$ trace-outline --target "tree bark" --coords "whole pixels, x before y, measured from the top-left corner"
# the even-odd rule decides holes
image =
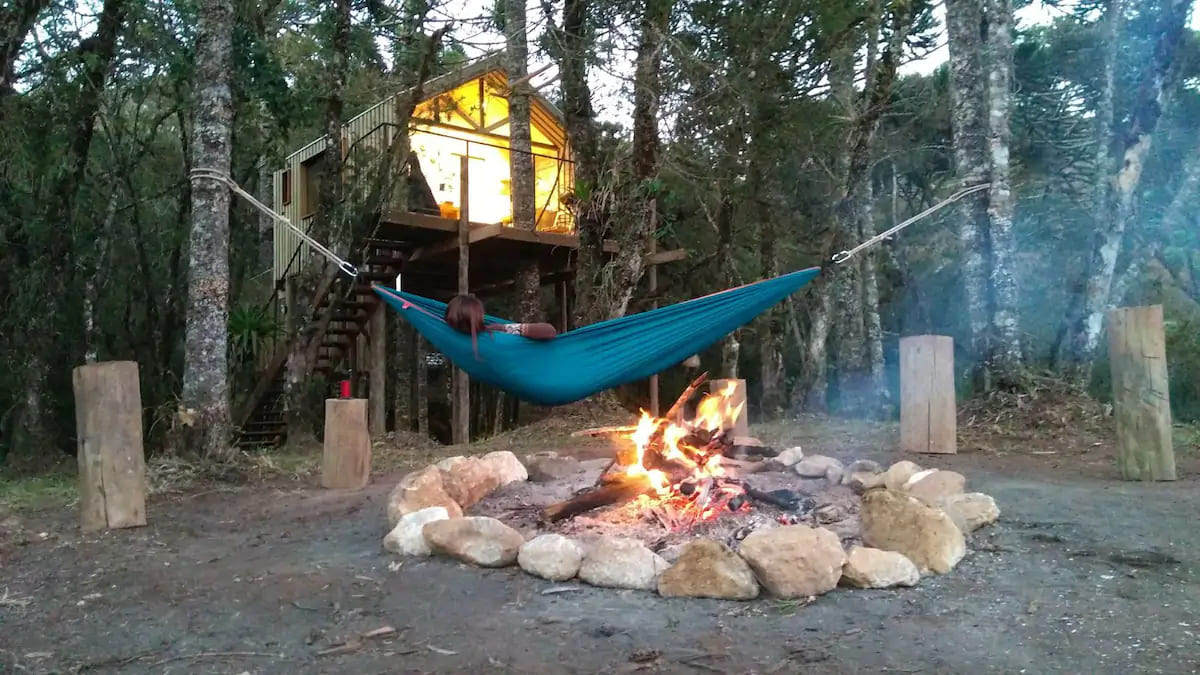
[[[1022,359],[1016,278],[1014,274],[1015,252],[1013,233],[1014,202],[1010,182],[1010,153],[1011,137],[1010,114],[1013,45],[1012,40],[1012,0],[988,0],[988,33],[985,47],[990,61],[988,76],[990,188],[987,194],[991,259],[990,279],[993,304],[991,312],[993,340],[988,358],[988,368],[999,381],[1013,381],[1019,374]]]
[[[655,183],[659,170],[658,110],[661,93],[660,75],[662,46],[669,24],[673,3],[669,0],[648,0],[640,24],[640,39],[636,58],[634,79],[633,128],[630,172],[632,179],[625,187],[620,197],[627,207],[622,210],[625,215],[616,219],[624,225],[618,237],[620,250],[611,262],[604,268],[599,292],[604,318],[616,318],[625,315],[630,300],[645,271],[644,259],[657,226],[657,190]]]
[[[1156,128],[1164,108],[1191,4],[1189,0],[1171,0],[1163,9],[1153,58],[1135,96],[1129,121],[1118,136],[1119,159],[1113,172],[1100,178],[1109,182],[1103,220],[1097,223],[1080,309],[1066,332],[1066,357],[1063,371],[1079,385],[1090,380],[1092,363],[1102,334],[1104,312],[1109,306],[1116,265],[1131,217],[1143,167],[1150,150]],[[1121,3],[1114,3],[1109,11],[1120,12]],[[1110,51],[1117,47],[1119,40],[1108,46]],[[1107,57],[1117,61],[1117,55]]]
[[[579,239],[574,326],[589,325],[596,317],[596,290],[603,259],[602,245],[604,225],[596,196],[599,185],[598,145],[592,97],[587,80],[587,61],[592,51],[592,42],[587,24],[592,0],[564,0],[558,41],[561,50],[559,55],[565,125],[575,164],[575,193],[571,201]]]
[[[853,103],[853,65],[858,39],[854,38],[835,56],[837,79],[830,84],[835,88],[834,99],[851,102],[847,114],[853,121],[846,134],[846,160],[838,169],[844,186],[843,195],[835,209],[834,250],[843,250],[874,235],[873,194],[870,170],[876,135],[882,115],[889,105],[902,48],[912,26],[913,9],[910,3],[900,3],[890,8],[888,44],[877,60],[869,60],[871,79],[867,81],[860,106]],[[836,327],[828,320],[814,322],[812,340],[826,340],[831,329],[835,333],[839,407],[840,411],[866,415],[877,415],[884,399],[882,351],[882,332],[878,316],[878,290],[873,260],[869,255],[851,259],[839,267],[830,284],[829,291],[838,307]]]
[[[185,448],[197,454],[217,459],[232,456],[227,355],[229,272],[229,219],[230,191],[223,185],[210,180],[194,184],[192,191],[192,218],[189,254],[188,304],[182,403],[192,421],[184,436]],[[229,175],[231,160],[231,135],[233,123],[233,105],[230,85],[232,65],[233,6],[231,0],[205,0],[199,7],[197,26],[193,166]]]
[[[510,189],[513,224],[516,228],[532,231],[537,228],[537,212],[535,181],[535,161],[531,144],[530,93],[532,88],[528,82],[520,82],[511,88],[508,96],[510,133]],[[506,67],[510,83],[524,77],[528,71],[526,6],[524,0],[504,0],[503,12],[506,41]],[[540,297],[540,272],[537,257],[529,256],[519,260],[515,282],[519,311],[519,320],[527,322],[537,322],[542,320]]]
[[[985,106],[989,84],[984,57],[984,13],[982,0],[946,0],[946,19],[949,47],[952,137],[955,170],[960,189],[987,182],[989,173],[988,146],[988,119]],[[989,330],[990,326],[988,264],[990,256],[988,197],[983,193],[976,193],[961,200],[956,210],[960,225],[959,236],[963,254],[962,273],[970,333],[970,348],[974,361],[974,373],[986,372],[985,366],[989,351]]]
[[[0,99],[12,92],[15,82],[14,66],[19,56],[22,47],[42,11],[49,6],[49,0],[17,0],[13,4],[0,10]]]

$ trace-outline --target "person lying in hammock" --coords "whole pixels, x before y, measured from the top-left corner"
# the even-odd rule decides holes
[[[526,323],[484,324],[485,311],[482,302],[473,294],[460,294],[451,299],[447,304],[444,318],[447,324],[459,331],[474,337],[485,332],[501,332],[513,334],[536,340],[548,340],[557,337],[557,330],[550,323]]]

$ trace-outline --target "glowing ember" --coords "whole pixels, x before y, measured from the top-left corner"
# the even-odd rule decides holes
[[[731,422],[741,413],[744,403],[733,404],[732,395],[736,389],[731,381],[723,390],[708,395],[698,404],[695,417],[678,424],[670,420],[653,417],[643,410],[635,431],[629,435],[636,449],[632,462],[623,468],[628,476],[646,476],[654,489],[654,494],[644,495],[635,502],[636,507],[653,512],[672,530],[681,525],[715,518],[724,508],[733,511],[748,508],[744,490],[740,483],[728,476],[722,461],[722,447]]]

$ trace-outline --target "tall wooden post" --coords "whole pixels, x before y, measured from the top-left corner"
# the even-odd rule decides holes
[[[469,160],[469,146],[466,153],[460,157],[460,208],[458,228],[458,276],[457,281],[458,293],[464,294],[469,292]],[[470,442],[470,414],[469,379],[466,372],[456,367],[453,371],[452,437],[454,444],[465,444]]]
[[[387,319],[384,303],[378,300],[371,315],[368,337],[369,355],[368,417],[370,434],[374,438],[382,437],[386,432],[387,404],[386,388],[387,364]]]
[[[900,338],[900,449],[910,452],[956,454],[956,402],[953,369],[953,339],[947,336],[921,335]]]
[[[74,369],[73,375],[78,453],[81,528],[85,531],[146,526],[143,426],[138,364],[132,360],[84,365]]]
[[[1118,439],[1118,465],[1123,478],[1127,480],[1177,480],[1174,456],[1162,305],[1113,309],[1108,312],[1108,343],[1113,392],[1113,401]]]
[[[659,378],[657,373],[650,377],[649,384],[650,408],[650,414],[656,418],[659,416],[660,403],[659,400]],[[648,271],[648,290],[652,296],[657,292],[658,284],[657,265],[651,265]],[[652,254],[656,252],[657,246],[657,238],[652,235],[649,245],[649,253]],[[656,299],[652,301],[652,309],[658,309],[658,301]]]

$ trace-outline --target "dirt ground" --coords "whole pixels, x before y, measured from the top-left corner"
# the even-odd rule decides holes
[[[1194,449],[1181,448],[1181,481],[1143,485],[1114,480],[1109,441],[1077,430],[1069,444],[1051,434],[978,433],[963,424],[959,455],[919,458],[922,465],[955,469],[968,475],[968,488],[992,494],[1003,511],[999,522],[976,533],[966,559],[949,575],[924,577],[916,588],[884,591],[836,590],[809,604],[762,599],[749,602],[667,599],[648,593],[545,582],[514,569],[482,570],[442,559],[403,560],[381,550],[386,495],[403,472],[379,473],[363,492],[337,492],[293,485],[224,487],[151,500],[147,528],[81,536],[74,508],[22,515],[23,533],[0,543],[0,673],[599,673],[603,672],[760,673],[1200,673],[1200,493]],[[769,443],[801,442],[807,452],[888,462],[896,459],[894,427],[858,428],[804,420],[754,430]],[[385,625],[398,630],[394,637],[362,640],[341,654],[319,655],[324,650]],[[576,443],[542,438],[537,449]],[[515,450],[528,435],[507,441]]]

